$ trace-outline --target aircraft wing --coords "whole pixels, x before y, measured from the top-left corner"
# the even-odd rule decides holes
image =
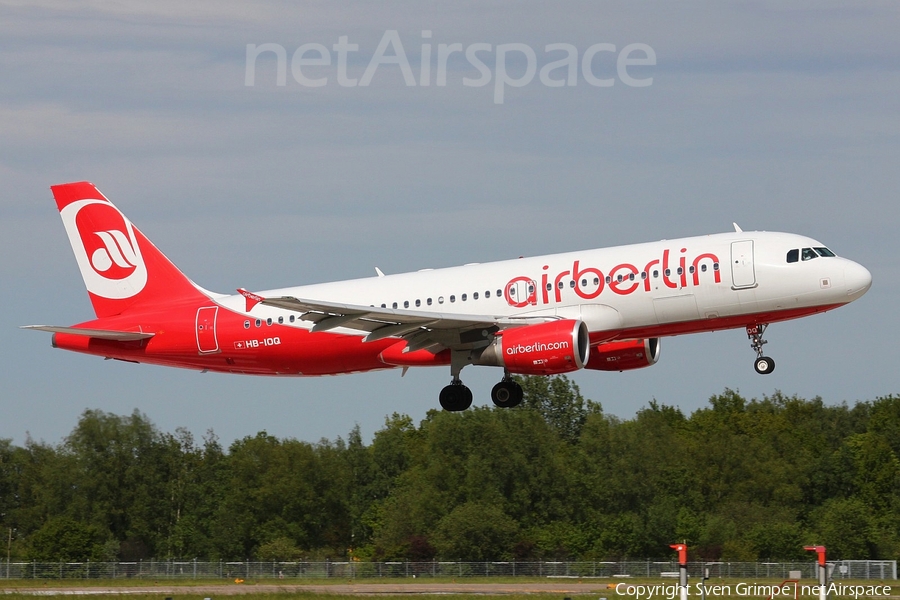
[[[36,330],[57,333],[71,334],[112,341],[137,341],[151,338],[156,334],[152,333],[133,332],[109,330],[43,325],[20,326],[21,329]]]
[[[407,352],[425,348],[432,351],[448,348],[461,350],[482,347],[488,345],[497,331],[505,328],[547,321],[555,317],[510,318],[493,315],[461,315],[436,312],[393,309],[328,302],[290,297],[265,298],[239,289],[248,300],[248,305],[259,303],[301,313],[300,319],[314,323],[312,333],[342,327],[368,332],[364,341],[368,342],[390,337],[398,337],[407,340]]]

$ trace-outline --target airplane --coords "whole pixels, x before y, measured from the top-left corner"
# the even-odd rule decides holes
[[[388,275],[377,269],[374,277],[262,291],[239,289],[232,295],[209,292],[188,279],[89,181],[50,186],[97,318],[71,326],[30,325],[23,328],[52,332],[52,347],[118,360],[225,373],[280,376],[317,376],[425,366],[450,366],[451,381],[439,394],[440,406],[449,411],[466,410],[474,398],[459,376],[468,364],[501,367],[504,375],[490,393],[497,407],[513,407],[522,402],[523,390],[511,375],[556,375],[578,370],[623,371],[651,366],[660,359],[660,337],[744,328],[755,352],[754,369],[761,374],[771,373],[776,363],[763,353],[764,333],[769,324],[824,312],[855,301],[869,290],[873,278],[864,266],[840,257],[815,239],[789,233],[744,232],[734,223],[734,232]]]

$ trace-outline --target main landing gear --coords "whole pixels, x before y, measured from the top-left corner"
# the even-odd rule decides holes
[[[466,410],[472,405],[473,395],[470,389],[461,382],[457,377],[440,391],[439,401],[443,409],[454,412]],[[507,374],[501,381],[494,386],[491,392],[491,399],[496,406],[502,408],[511,408],[519,405],[523,398],[523,388]]]
[[[473,399],[473,395],[470,389],[461,382],[458,378],[454,378],[450,385],[445,386],[440,393],[439,400],[441,405],[445,410],[454,412],[466,410],[471,406]]]
[[[523,391],[521,386],[516,382],[506,373],[501,381],[494,386],[491,392],[491,399],[496,406],[502,408],[509,408],[517,406],[522,402],[523,396]]]
[[[451,356],[451,383],[442,389],[439,396],[440,404],[444,410],[456,412],[466,410],[472,405],[473,395],[470,389],[461,382],[460,373],[463,367],[468,363],[466,354],[454,352]],[[519,405],[523,398],[523,391],[521,386],[511,378],[508,372],[504,370],[504,378],[494,386],[491,392],[491,398],[496,407],[509,408]]]
[[[748,337],[751,341],[751,347],[757,354],[754,364],[755,371],[760,374],[768,374],[775,370],[775,361],[771,358],[763,355],[762,346],[768,342],[762,337],[769,324],[760,324],[758,325],[748,326],[746,329]]]

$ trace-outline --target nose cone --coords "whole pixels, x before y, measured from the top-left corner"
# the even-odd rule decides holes
[[[872,283],[872,277],[870,272],[866,268],[859,264],[848,260],[844,270],[845,285],[851,301],[860,297],[868,291]]]

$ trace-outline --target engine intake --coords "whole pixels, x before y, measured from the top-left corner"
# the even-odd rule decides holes
[[[591,349],[588,369],[607,371],[623,371],[646,367],[654,364],[659,360],[660,345],[659,338],[651,338],[647,339],[616,341],[601,344]]]
[[[484,350],[476,364],[505,367],[510,373],[528,375],[549,375],[566,373],[584,368],[590,355],[590,342],[587,326],[580,320],[559,320],[550,322],[508,329],[495,336],[493,342]]]

